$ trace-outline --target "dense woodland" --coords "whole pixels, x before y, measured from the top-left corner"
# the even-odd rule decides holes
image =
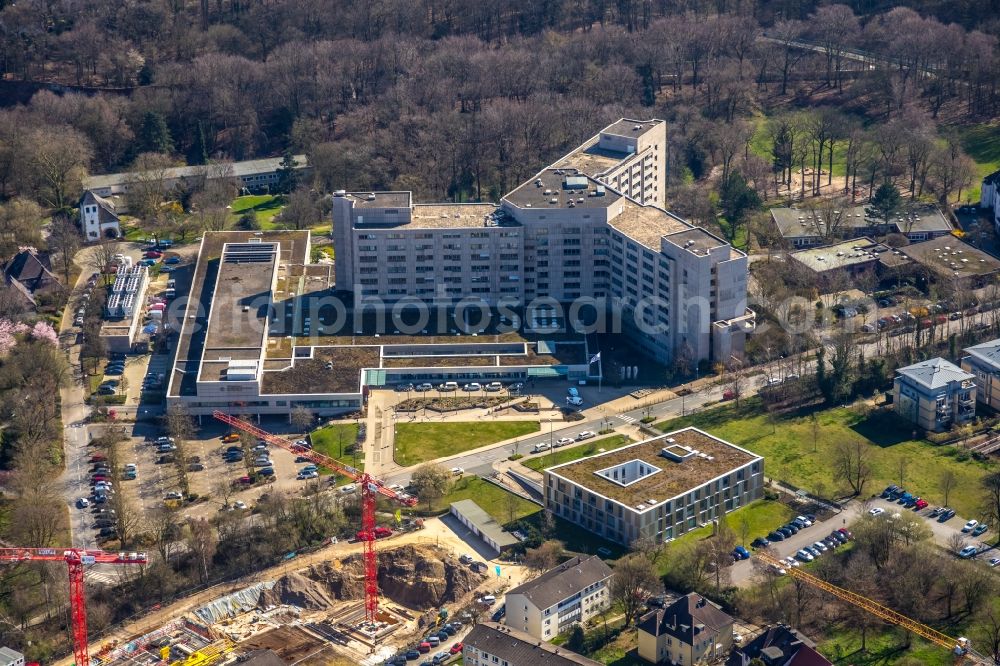
[[[7,197],[26,196],[55,209],[74,204],[82,174],[117,171],[158,153],[177,163],[277,155],[286,150],[307,152],[317,168],[318,189],[411,189],[420,199],[493,200],[607,122],[622,115],[670,120],[669,176],[675,209],[705,223],[715,216],[707,198],[688,191],[721,168],[733,167],[763,195],[794,166],[826,163],[824,156],[852,161],[859,180],[874,179],[874,170],[910,184],[909,172],[917,171],[921,190],[939,157],[967,168],[948,127],[993,118],[1000,105],[997,12],[972,2],[922,3],[889,9],[885,3],[599,1],[495,2],[439,1],[338,3],[336,11],[317,2],[88,2],[64,4],[27,0],[0,10],[0,66],[9,87],[37,84],[41,92],[0,114],[0,191]],[[961,188],[938,178],[937,194],[946,198]],[[762,156],[745,149],[748,143],[777,146]],[[47,92],[54,82],[86,94]],[[807,50],[786,44],[798,39],[820,50]],[[871,61],[858,62],[854,52],[870,53]],[[913,135],[923,143],[912,148],[905,142]],[[951,152],[930,158],[931,148]]]

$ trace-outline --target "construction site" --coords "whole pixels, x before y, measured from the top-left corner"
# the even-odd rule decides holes
[[[489,609],[476,602],[476,595],[498,594],[510,584],[505,575],[502,585],[495,575],[488,575],[460,562],[452,549],[432,543],[417,543],[381,548],[378,567],[380,595],[375,627],[366,619],[364,555],[357,553],[292,570],[278,578],[255,583],[206,603],[147,633],[122,642],[105,644],[91,659],[91,664],[170,664],[185,665],[249,663],[264,651],[286,664],[327,664],[339,662],[369,665],[380,664],[419,635],[450,620],[469,627]]]

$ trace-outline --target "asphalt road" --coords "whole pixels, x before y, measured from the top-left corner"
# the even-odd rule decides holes
[[[589,410],[590,418],[566,424],[543,423],[541,433],[525,437],[517,441],[517,452],[528,458],[546,455],[547,452],[532,454],[533,447],[537,444],[554,442],[563,437],[575,437],[577,433],[586,430],[597,432],[605,427],[606,419],[614,426],[635,424],[646,415],[647,408],[637,408],[620,414],[595,416],[600,407]],[[721,399],[726,387],[722,386],[711,386],[694,394],[669,400],[648,408],[649,415],[658,421],[701,410],[709,403],[715,404]],[[440,459],[435,462],[448,467],[462,467],[468,473],[486,476],[492,474],[494,464],[505,459],[514,452],[510,443],[468,453]],[[386,482],[399,483],[405,486],[410,480],[412,470],[405,470],[387,475]],[[746,394],[756,393],[756,387],[748,387]]]

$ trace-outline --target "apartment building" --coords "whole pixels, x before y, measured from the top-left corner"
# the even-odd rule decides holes
[[[964,349],[966,355],[961,359],[960,363],[962,370],[973,375],[976,386],[976,400],[980,403],[988,406],[996,410],[1000,410],[1000,338]]]
[[[462,659],[464,666],[603,666],[598,662],[588,659],[565,648],[541,641],[519,630],[493,622],[482,622],[475,625],[465,639]]]
[[[621,121],[613,124],[579,148],[505,195],[499,204],[414,204],[409,192],[334,193],[332,237],[336,253],[336,290],[390,302],[413,298],[446,302],[471,297],[491,306],[506,303],[522,307],[537,302],[568,304],[589,298],[598,312],[621,314],[622,327],[654,358],[667,363],[681,353],[692,361],[711,359],[726,362],[741,356],[746,336],[755,328],[755,314],[746,307],[747,257],[724,241],[662,209],[665,126],[661,121]]]
[[[976,391],[975,376],[942,358],[936,358],[898,369],[894,384],[894,397],[895,411],[901,416],[919,427],[929,431],[942,431],[975,419]]]
[[[687,428],[623,447],[544,470],[544,491],[546,507],[555,514],[607,539],[627,546],[640,538],[661,542],[670,541],[688,531],[711,523],[722,516],[763,496],[763,457],[694,428]]]
[[[548,641],[568,630],[575,624],[584,624],[610,605],[608,586],[612,573],[610,568],[597,556],[577,556],[544,573],[538,577],[508,591],[505,599],[506,625],[537,639]]]
[[[728,656],[733,644],[733,619],[718,606],[695,592],[680,598],[668,607],[654,610],[641,617],[638,624],[638,654],[643,660],[654,664],[689,665],[719,662]]]

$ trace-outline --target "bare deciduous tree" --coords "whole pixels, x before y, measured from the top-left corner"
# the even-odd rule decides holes
[[[631,625],[638,615],[643,606],[645,599],[662,591],[662,584],[656,572],[654,564],[644,555],[640,553],[632,553],[621,558],[615,564],[609,588],[609,593],[612,600],[620,606],[624,615],[624,623],[626,627]]]
[[[872,474],[872,468],[870,462],[871,455],[867,445],[859,440],[848,442],[841,442],[834,450],[833,459],[835,478],[848,483],[855,496],[861,495],[865,486]]]

